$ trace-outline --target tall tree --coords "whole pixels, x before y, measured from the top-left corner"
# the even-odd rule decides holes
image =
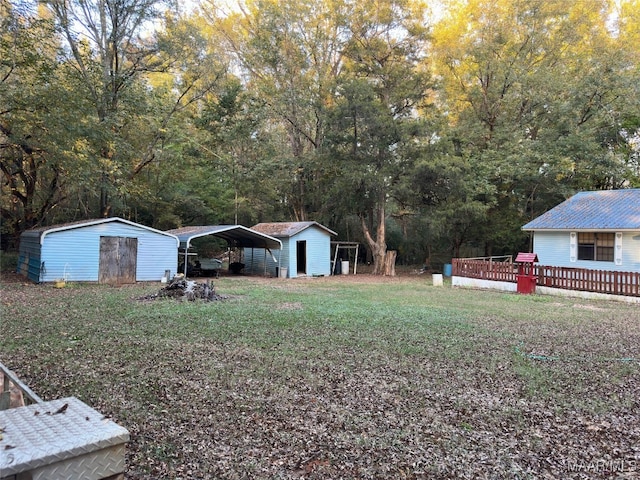
[[[71,108],[72,103],[63,84],[56,59],[58,48],[52,21],[34,6],[25,4],[15,6],[5,0],[0,2],[0,175],[2,231],[3,241],[19,235],[23,230],[37,225],[59,206],[65,195],[61,187],[66,181],[65,173],[68,168],[67,153],[72,146],[65,123],[67,116],[63,113]]]
[[[616,38],[616,50],[621,50],[627,53],[629,61],[629,67],[620,72],[627,80],[631,87],[627,90],[625,101],[626,110],[620,119],[622,127],[619,132],[624,141],[619,143],[622,154],[625,158],[629,167],[627,171],[630,175],[628,177],[629,184],[635,187],[640,187],[640,113],[640,54],[640,0],[622,0],[619,4],[620,8],[617,12],[617,22],[615,26],[618,34]]]
[[[340,180],[336,182],[342,200],[360,219],[364,239],[372,253],[375,274],[392,274],[396,252],[387,251],[386,225],[388,214],[387,208],[400,179],[409,172],[411,143],[415,136],[426,134],[417,117],[429,85],[427,72],[421,68],[427,33],[423,25],[425,8],[420,3],[402,0],[370,0],[354,4],[350,20],[349,38],[343,51],[344,67],[338,80],[339,88],[331,112],[332,137],[329,153],[338,163]]]
[[[91,127],[93,137],[97,143],[96,152],[98,163],[96,170],[99,176],[99,215],[107,216],[111,215],[111,197],[115,195],[118,184],[126,177],[122,159],[124,155],[119,145],[119,135],[126,120],[126,105],[123,98],[140,73],[148,69],[148,60],[153,52],[153,48],[148,48],[140,36],[144,25],[157,17],[156,0],[93,0],[89,1],[73,0],[48,0],[49,5],[65,38],[68,49],[68,60],[75,70],[79,80],[78,86],[83,89],[79,94],[88,97],[93,105],[96,120]]]
[[[448,116],[450,129],[443,137],[455,143],[456,150],[473,164],[488,172],[490,181],[496,188],[496,195],[489,199],[495,206],[491,218],[512,218],[501,232],[487,224],[483,234],[490,252],[492,244],[505,243],[505,238],[528,219],[543,212],[576,189],[620,187],[625,182],[627,166],[613,152],[621,140],[617,123],[611,119],[621,112],[632,82],[624,72],[629,70],[629,58],[607,28],[610,3],[605,0],[585,0],[578,2],[524,0],[513,2],[506,0],[449,2],[448,14],[434,29],[434,58],[443,85],[441,103]]]
[[[238,5],[238,12],[233,13],[217,11],[214,2],[204,2],[204,14],[225,34],[226,44],[234,53],[248,88],[266,103],[271,113],[274,128],[279,128],[286,139],[286,150],[280,152],[280,169],[289,172],[289,189],[283,192],[282,200],[290,207],[292,216],[298,220],[306,220],[310,211],[321,209],[322,199],[315,189],[317,172],[315,158],[322,148],[326,127],[324,109],[333,94],[336,76],[340,70],[342,45],[344,38],[345,4],[341,1],[329,2],[322,0],[249,0]]]
[[[255,224],[259,219],[278,217],[272,206],[278,205],[278,187],[289,180],[269,161],[276,156],[273,137],[266,121],[268,117],[264,103],[245,88],[237,78],[230,76],[218,95],[209,97],[204,104],[196,123],[201,128],[200,147],[209,160],[207,164],[227,188],[225,208],[222,210],[225,223]]]
[[[164,28],[151,33],[152,22],[159,19],[160,0],[47,0],[49,5],[64,36],[67,48],[65,61],[73,70],[79,95],[89,100],[93,108],[93,116],[86,119],[85,136],[90,143],[95,161],[91,166],[98,179],[99,215],[106,216],[112,214],[113,200],[127,197],[129,185],[133,185],[135,177],[157,160],[160,149],[167,145],[167,133],[176,133],[171,128],[174,118],[202,98],[216,86],[226,67],[213,59],[213,54],[200,30],[187,19],[167,11],[164,17]]]

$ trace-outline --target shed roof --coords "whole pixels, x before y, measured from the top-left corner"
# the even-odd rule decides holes
[[[640,230],[640,189],[621,189],[623,190],[590,191],[578,193],[552,209],[523,226],[523,230],[531,231],[540,230]]]
[[[282,243],[277,239],[265,234],[240,225],[214,225],[210,226],[191,226],[167,231],[179,239],[181,247],[189,247],[192,240],[201,237],[211,235],[221,238],[225,240],[236,247],[255,248],[282,249]]]
[[[56,232],[86,227],[89,226],[115,222],[123,223],[153,232],[155,233],[172,237],[176,240],[176,244],[178,244],[178,240],[175,235],[165,232],[143,225],[118,217],[105,218],[84,220],[34,228],[25,231],[22,235],[35,237],[39,237],[41,245],[46,235]]]
[[[315,221],[304,221],[302,222],[286,222],[260,223],[253,226],[252,229],[274,237],[281,237],[288,238],[296,235],[306,229],[314,226],[319,228],[332,236],[336,236],[337,234],[331,230]]]

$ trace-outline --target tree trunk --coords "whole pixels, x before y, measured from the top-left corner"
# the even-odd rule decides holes
[[[374,264],[373,275],[386,275],[395,276],[395,260],[397,252],[393,251],[387,253],[385,218],[384,195],[381,195],[382,199],[377,209],[377,227],[376,238],[374,239],[368,227],[364,216],[360,217],[364,236],[372,254]]]
[[[385,260],[387,251],[386,250],[386,243],[383,247],[377,243],[374,243],[373,246],[371,245],[374,264],[373,275],[385,275]]]
[[[397,251],[391,250],[386,252],[384,263],[384,276],[395,276],[395,266]]]

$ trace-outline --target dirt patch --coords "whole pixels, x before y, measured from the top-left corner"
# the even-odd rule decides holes
[[[302,304],[299,302],[286,302],[281,304],[276,307],[279,310],[302,310],[303,308]]]
[[[33,284],[24,276],[16,273],[12,271],[4,271],[0,273],[0,284],[11,284],[22,283]]]
[[[407,273],[409,272],[390,276],[375,275],[368,273],[359,273],[355,275],[351,274],[347,275],[340,275],[321,277],[299,277],[290,280],[299,281],[314,281],[325,282],[329,281],[333,282],[338,281],[353,284],[374,284],[397,283],[402,283],[413,282],[418,279],[422,279],[425,281],[431,281],[431,275],[423,275],[416,273]]]
[[[578,303],[572,305],[573,308],[581,309],[593,311],[607,311],[607,309],[605,308],[593,305],[583,304],[576,304]]]

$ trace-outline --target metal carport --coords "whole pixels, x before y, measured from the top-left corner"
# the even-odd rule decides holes
[[[272,250],[282,250],[282,242],[275,238],[240,225],[213,225],[211,226],[193,226],[170,230],[165,232],[175,236],[179,239],[179,248],[184,250],[184,271],[187,271],[188,252],[191,242],[193,239],[210,235],[226,240],[229,247],[244,248],[255,248],[264,249],[273,255]]]

